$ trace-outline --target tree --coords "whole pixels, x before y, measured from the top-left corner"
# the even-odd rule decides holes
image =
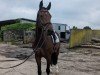
[[[90,29],[90,30],[92,29],[88,26],[86,26],[82,29]]]
[[[72,29],[77,29],[76,25],[75,27],[74,25]]]

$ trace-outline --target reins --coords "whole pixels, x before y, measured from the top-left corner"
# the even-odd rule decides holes
[[[0,67],[0,69],[8,69],[13,68],[19,66],[27,61],[34,53],[37,49],[40,42],[41,41],[44,30],[46,29],[48,25],[45,27],[44,26],[39,40],[36,46],[33,50],[32,52],[25,60],[18,64],[10,67],[6,67],[4,68],[5,67]],[[43,46],[45,40],[44,40],[41,45],[40,48]],[[45,24],[49,24],[51,23],[47,23]]]

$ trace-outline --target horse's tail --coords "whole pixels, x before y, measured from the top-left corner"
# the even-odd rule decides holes
[[[58,56],[55,51],[51,56],[51,65],[54,64],[52,65],[56,65],[58,60]]]

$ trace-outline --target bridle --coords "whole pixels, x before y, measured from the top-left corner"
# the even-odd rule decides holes
[[[45,28],[45,26],[48,26],[46,25],[51,24],[51,22],[48,22],[44,24],[40,21],[38,21],[42,24],[40,26],[43,28]],[[38,10],[41,12],[45,12],[44,13],[49,11]],[[49,14],[51,17],[50,13]]]
[[[38,44],[39,44],[43,36],[47,34],[43,34],[46,32],[47,33],[48,28],[49,24],[52,24],[49,22],[45,24],[45,25],[41,23],[42,25],[41,24],[42,32],[39,39]],[[40,47],[38,48],[42,48],[42,47],[46,39],[47,38],[43,37],[45,38],[42,43]],[[37,50],[36,48],[34,52],[38,51]]]
[[[41,26],[44,31],[45,31],[49,24],[52,24],[49,22],[45,24],[41,24],[43,25]]]

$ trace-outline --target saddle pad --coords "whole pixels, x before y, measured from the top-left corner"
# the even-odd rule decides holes
[[[53,43],[57,43],[60,42],[59,38],[56,32],[55,35],[56,40],[54,41],[53,35],[51,35]]]

